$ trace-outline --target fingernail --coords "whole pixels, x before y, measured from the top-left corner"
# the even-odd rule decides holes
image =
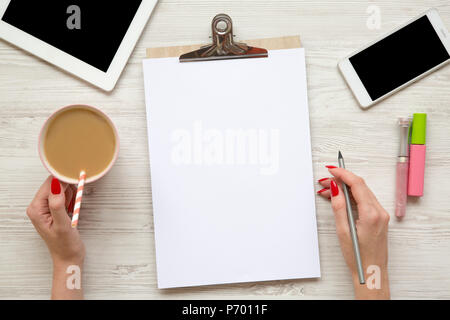
[[[332,197],[334,197],[338,195],[339,194],[339,190],[337,185],[335,181],[333,179],[331,182],[331,191]]]
[[[326,191],[327,189],[328,191],[328,188],[324,188],[322,189],[318,191],[317,190],[317,194],[319,194]]]
[[[328,180],[330,178],[325,178],[318,180],[318,182],[320,182]]]
[[[59,180],[57,178],[53,178],[51,184],[51,190],[52,194],[56,195],[60,194],[61,190],[61,186]]]
[[[326,168],[330,169],[334,169],[338,167],[331,165],[327,165]]]
[[[68,212],[71,213],[72,213],[74,208],[74,200],[73,198],[69,204],[68,208]]]

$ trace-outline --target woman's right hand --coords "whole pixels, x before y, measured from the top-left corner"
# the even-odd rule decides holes
[[[325,188],[318,192],[323,197],[331,200],[331,205],[334,213],[336,225],[336,230],[344,258],[351,272],[354,284],[356,298],[361,299],[390,299],[388,276],[388,250],[387,239],[388,227],[390,216],[380,204],[375,196],[362,178],[344,169],[331,166],[326,166],[333,177],[321,179],[319,183]],[[369,272],[369,276],[378,266],[381,288],[370,288],[366,285],[360,285],[359,282],[347,215],[346,202],[342,187],[342,181],[346,184],[356,204],[359,218],[355,221],[356,225],[361,257],[364,271],[367,272],[369,266],[372,266]]]

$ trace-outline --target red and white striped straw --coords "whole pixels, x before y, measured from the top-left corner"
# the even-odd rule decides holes
[[[85,180],[86,179],[86,175],[85,171],[81,171],[80,174],[75,202],[74,207],[72,219],[72,228],[76,228],[78,224],[79,216],[81,205],[82,198]]]

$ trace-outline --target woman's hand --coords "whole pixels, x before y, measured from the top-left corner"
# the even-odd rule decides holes
[[[32,201],[27,210],[27,214],[39,234],[46,243],[51,255],[53,261],[54,271],[52,297],[58,299],[64,298],[73,299],[78,299],[82,298],[82,290],[72,290],[66,287],[66,279],[70,274],[66,274],[68,266],[76,266],[82,269],[85,255],[85,248],[77,229],[71,227],[71,220],[67,212],[73,211],[76,192],[75,188],[66,184],[62,184],[55,178],[49,177],[43,184]]]
[[[390,295],[388,277],[388,256],[387,235],[390,216],[378,201],[363,179],[344,169],[332,166],[328,166],[329,171],[333,176],[333,178],[325,178],[318,181],[325,188],[318,192],[321,196],[331,200],[331,204],[333,209],[336,225],[336,230],[340,243],[344,258],[352,274],[355,290],[355,295],[357,299],[389,299]],[[360,286],[356,266],[356,262],[353,250],[353,246],[350,234],[345,199],[342,189],[342,181],[347,185],[352,196],[355,201],[359,218],[355,221],[359,243],[361,257],[364,271],[370,266],[378,267],[380,271],[380,280],[381,287],[369,289],[365,284]]]

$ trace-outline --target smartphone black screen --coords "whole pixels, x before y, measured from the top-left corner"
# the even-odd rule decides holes
[[[77,58],[106,73],[140,5],[142,0],[111,1],[103,0],[41,0],[37,1],[23,0],[11,0],[1,20],[57,48]]]
[[[353,56],[349,59],[372,100],[375,100],[381,97],[418,76],[449,59],[450,57],[446,49],[442,43],[427,16],[424,16],[376,43],[368,48]]]

